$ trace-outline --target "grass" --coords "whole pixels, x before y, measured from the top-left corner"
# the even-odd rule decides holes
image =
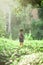
[[[0,38],[0,61],[5,61],[7,63],[5,64],[11,65],[17,65],[17,61],[18,63],[21,58],[21,56],[28,55],[34,53],[36,53],[39,52],[37,53],[42,52],[43,54],[43,40],[25,40],[24,43],[23,47],[20,47],[19,42],[18,40],[13,40],[4,38]],[[14,63],[15,60],[15,64]]]

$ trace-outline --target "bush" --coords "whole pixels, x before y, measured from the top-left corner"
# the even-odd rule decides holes
[[[32,29],[31,27],[32,35],[33,39],[39,39],[37,40],[43,39],[43,21],[41,20],[39,21],[35,20],[37,21],[33,20],[32,23]]]
[[[42,52],[43,54],[43,40],[39,41],[41,40],[37,41],[39,40],[30,40],[32,41],[28,40],[25,40],[24,42],[24,46],[22,47],[19,46],[19,44],[18,40],[14,41],[10,39],[9,40],[5,38],[0,38],[0,61],[3,61],[1,62],[6,61],[4,62],[8,64],[6,65],[12,65],[10,64],[15,65],[13,64],[17,65],[17,64],[21,58],[21,56],[26,55],[27,55],[38,52]]]
[[[33,40],[31,33],[25,33],[25,39],[28,40]]]

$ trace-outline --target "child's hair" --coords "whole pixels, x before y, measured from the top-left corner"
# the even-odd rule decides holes
[[[24,29],[20,29],[20,32],[24,31],[22,30]]]

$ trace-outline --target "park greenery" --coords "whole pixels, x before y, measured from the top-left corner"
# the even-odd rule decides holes
[[[0,64],[3,65],[43,65],[43,0],[0,0]],[[19,30],[22,28],[24,31],[24,42],[23,47],[20,47],[19,40]]]
[[[43,40],[40,41],[40,40],[39,41],[38,40],[32,40],[30,41],[30,40],[29,41],[27,40],[24,41],[24,44],[23,47],[20,47],[19,42],[18,40],[13,41],[13,40],[10,39],[6,39],[6,38],[0,38],[0,62],[5,62],[5,65],[17,65],[18,64],[19,65],[18,63],[19,63],[19,61],[22,59],[23,60],[23,57],[25,57],[26,54],[28,56],[28,55],[31,55],[32,53],[34,54],[34,53],[36,53],[36,59],[32,62],[35,63],[35,65],[41,65],[43,63]],[[26,58],[28,61],[30,58],[28,58],[28,59]],[[37,54],[39,58],[37,58]],[[32,63],[31,60],[30,61]],[[37,63],[36,61],[38,61]],[[33,56],[34,59],[34,56]],[[24,63],[25,63],[25,60]],[[41,61],[39,62],[39,61]],[[38,54],[39,53],[39,54]],[[21,64],[20,64],[21,65]],[[23,65],[23,64],[22,64]],[[32,64],[31,65],[32,65]],[[33,65],[34,65],[34,64]]]

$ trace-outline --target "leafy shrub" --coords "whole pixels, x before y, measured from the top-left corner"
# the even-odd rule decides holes
[[[21,58],[21,56],[26,55],[27,55],[38,52],[43,52],[43,40],[39,41],[41,40],[37,41],[39,40],[30,40],[32,41],[28,40],[25,40],[24,42],[24,46],[22,47],[19,46],[19,44],[18,40],[14,41],[10,39],[9,40],[5,38],[0,38],[0,61],[5,61],[7,65],[15,65],[13,64],[17,65],[17,64]],[[42,48],[41,49],[41,47],[42,47]]]
[[[26,34],[28,33],[25,34],[25,39],[28,40],[33,40],[31,33]]]
[[[35,20],[37,21],[33,20],[32,22],[32,26],[31,30],[33,39],[39,39],[37,40],[43,39],[43,21],[39,20],[41,21],[37,20],[39,21]]]

